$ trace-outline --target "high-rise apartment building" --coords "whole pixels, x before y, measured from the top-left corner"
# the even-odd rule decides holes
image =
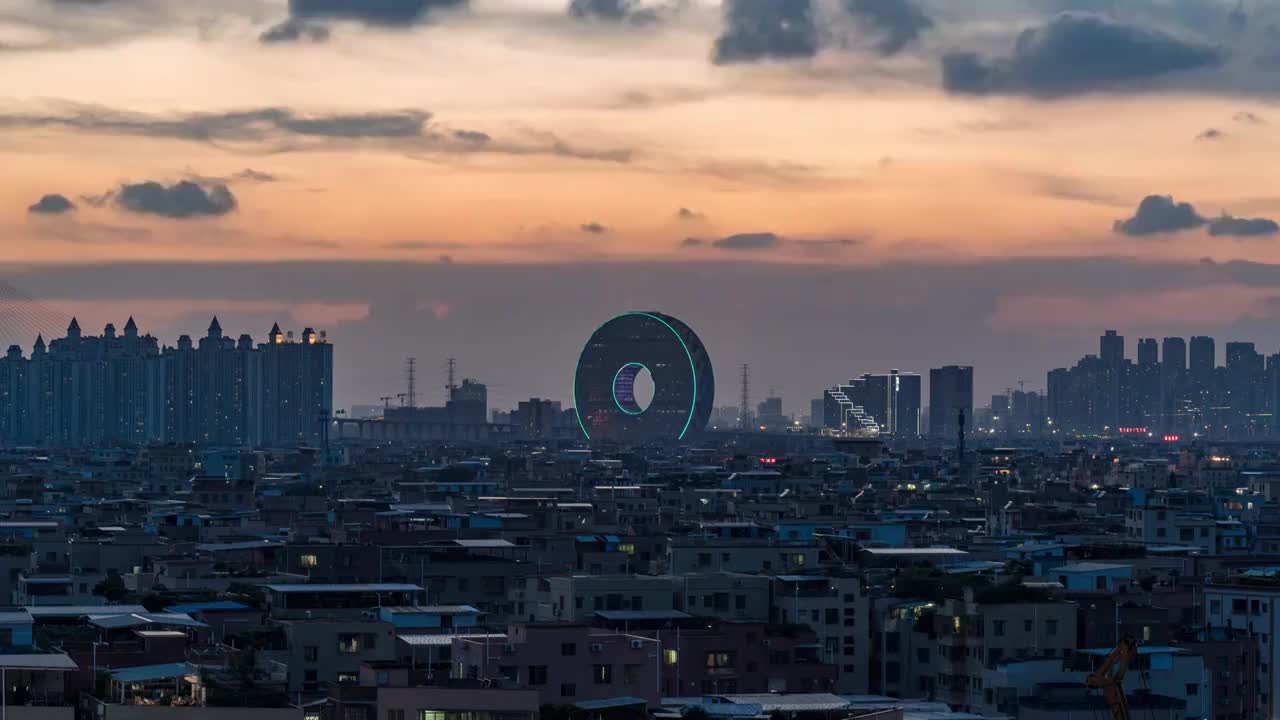
[[[929,414],[929,435],[936,438],[955,438],[958,434],[959,415],[963,411],[967,422],[971,424],[973,416],[973,368],[969,366],[952,366],[930,369]]]
[[[898,437],[919,437],[921,433],[921,377],[916,373],[902,373],[895,369],[887,374],[864,374],[843,385],[837,385],[824,393],[824,427],[851,432],[855,431],[886,434]]]
[[[48,343],[38,337],[29,359],[14,345],[0,361],[0,443],[64,447],[171,442],[234,446],[318,444],[324,440],[332,405],[332,348],[321,334],[306,328],[299,343],[273,327],[268,343],[254,347],[251,337],[225,338],[216,317],[197,344],[184,334],[175,347],[161,347],[152,335],[141,336],[131,317],[120,336],[109,323],[101,336],[84,336],[76,319],[69,325],[66,336]]]
[[[1186,395],[1187,375],[1187,343],[1182,337],[1165,337],[1162,342],[1160,393],[1161,420],[1160,427],[1167,430],[1179,427],[1176,417],[1181,410],[1177,402]],[[1212,356],[1211,359],[1210,376],[1212,373]]]

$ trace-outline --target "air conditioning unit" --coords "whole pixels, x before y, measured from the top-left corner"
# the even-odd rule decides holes
[[[597,654],[603,653],[605,649],[604,643],[592,643],[590,646],[590,652]]]
[[[631,642],[631,648],[636,650],[644,648],[644,641],[637,639],[632,639]]]

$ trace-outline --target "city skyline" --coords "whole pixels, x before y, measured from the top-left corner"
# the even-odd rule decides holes
[[[1046,369],[1043,383],[1009,385],[989,396],[975,390],[973,378],[982,371],[968,364],[931,367],[926,371],[902,370],[858,372],[823,389],[818,398],[785,397],[773,387],[751,396],[752,422],[764,422],[773,432],[800,423],[807,427],[854,430],[856,425],[871,426],[891,437],[953,438],[957,433],[955,414],[963,407],[970,431],[1013,433],[1096,433],[1111,427],[1155,432],[1197,431],[1196,423],[1209,423],[1206,402],[1222,399],[1214,416],[1234,433],[1244,417],[1261,412],[1261,419],[1248,420],[1255,432],[1272,432],[1274,410],[1280,406],[1280,353],[1259,352],[1254,341],[1221,341],[1211,336],[1129,337],[1109,328],[1097,337],[1098,348],[1075,361],[1064,360]],[[338,418],[366,407],[413,407],[437,413],[457,399],[455,384],[441,403],[430,393],[431,378],[417,375],[420,391],[416,407],[405,392],[347,404],[337,400],[342,384],[329,369],[326,381],[330,414]],[[89,332],[88,339],[118,351],[117,344],[134,342],[148,358],[195,348],[191,334],[178,335],[170,345],[149,332],[142,334],[131,315],[119,334],[114,323],[106,323],[100,337]],[[505,417],[535,401],[572,411],[573,402],[534,394],[509,404],[500,396],[489,406],[487,383],[465,377],[462,387],[475,383],[485,398],[466,422],[485,422],[490,411]],[[81,337],[81,325],[74,316],[64,336],[38,334],[28,354],[20,342],[9,346],[10,361],[28,362]],[[274,323],[263,346],[280,343],[328,342],[328,330],[283,331]],[[247,332],[234,341],[224,336],[216,315],[198,343],[252,350],[254,338]],[[740,413],[722,397],[708,426],[731,430],[741,425]],[[1082,414],[1061,403],[1097,392],[1101,406]],[[166,433],[162,411],[138,436],[163,437]],[[1030,422],[1025,430],[998,421],[1001,415],[1011,413]],[[1251,400],[1229,399],[1241,393],[1241,386],[1250,386]],[[836,407],[846,404],[853,415]],[[1108,391],[1107,382],[1121,383]]]

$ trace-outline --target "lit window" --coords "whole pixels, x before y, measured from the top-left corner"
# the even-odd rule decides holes
[[[666,649],[663,654],[666,665],[671,666],[675,666],[678,662],[678,651],[671,649]]]
[[[635,548],[634,544],[627,543],[625,544],[621,544],[617,547],[619,551],[627,554],[635,554]]]
[[[724,669],[731,668],[733,664],[733,657],[731,653],[725,652],[710,652],[706,654],[706,667],[709,669]]]
[[[419,714],[419,720],[446,720],[446,711],[428,710],[422,710]]]
[[[341,654],[356,654],[360,652],[360,635],[356,634],[342,634],[338,636],[338,652]]]
[[[314,554],[304,554],[300,556],[299,561],[300,566],[306,568],[315,568],[318,564],[318,557]]]

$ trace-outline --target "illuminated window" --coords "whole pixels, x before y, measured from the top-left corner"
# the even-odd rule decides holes
[[[356,654],[360,652],[360,634],[340,634],[338,637],[338,645],[337,649],[340,654]]]
[[[341,672],[337,674],[337,684],[358,684],[359,680],[358,673],[350,672]]]
[[[318,564],[318,557],[314,554],[304,554],[300,556],[299,561],[300,566],[306,568],[315,568]]]
[[[672,649],[668,649],[663,652],[666,665],[671,666],[675,666],[678,662],[678,652]]]
[[[799,553],[791,555],[790,560],[790,566],[796,568],[801,567],[805,565],[805,558],[804,554]]]
[[[733,654],[728,652],[708,652],[706,655],[706,667],[709,669],[727,669],[732,667],[733,663]]]
[[[628,544],[621,544],[617,547],[619,551],[627,554],[635,554],[635,548],[634,544]]]
[[[446,711],[426,710],[421,710],[419,713],[419,720],[446,720]]]
[[[961,633],[961,616],[953,616],[953,633]]]

